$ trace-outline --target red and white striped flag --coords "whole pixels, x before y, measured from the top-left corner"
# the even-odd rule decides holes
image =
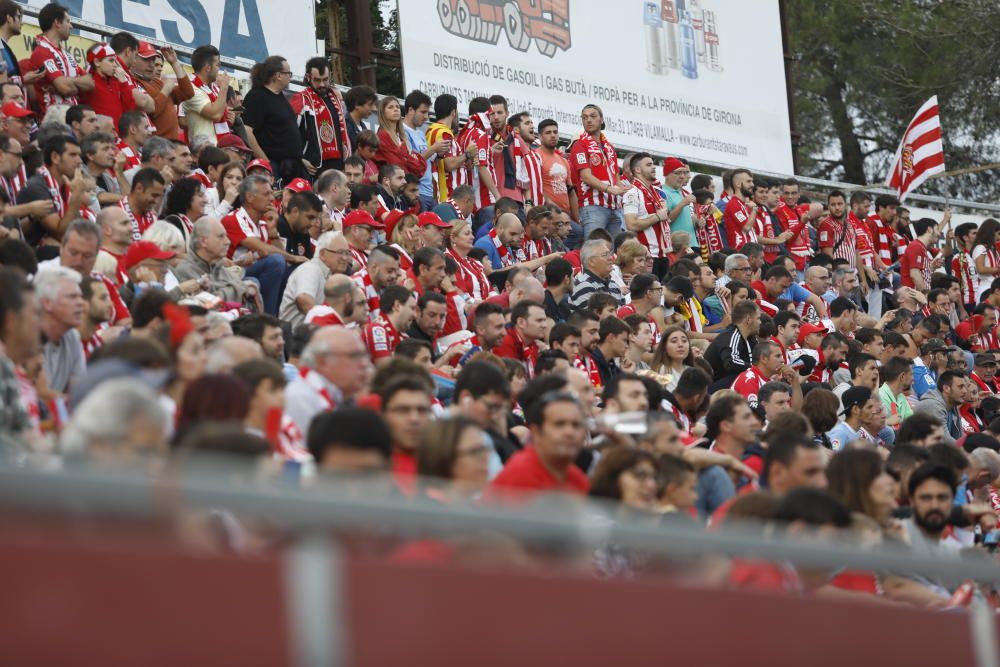
[[[905,200],[906,196],[930,176],[945,172],[943,144],[937,97],[933,96],[921,107],[907,128],[895,157],[886,185],[896,190],[900,201]]]

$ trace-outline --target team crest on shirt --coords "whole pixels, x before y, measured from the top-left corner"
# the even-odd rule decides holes
[[[60,72],[59,68],[53,60],[46,60],[44,64],[46,70],[51,73],[56,74]]]
[[[577,154],[577,160],[578,164],[582,165],[586,164],[586,155],[582,153],[578,153],[580,154]]]
[[[903,147],[901,159],[903,171],[908,174],[912,174],[914,170],[914,153],[912,144],[907,144]]]
[[[595,166],[599,166],[601,163],[601,159],[598,155],[594,154],[590,156],[590,160],[591,164]]]

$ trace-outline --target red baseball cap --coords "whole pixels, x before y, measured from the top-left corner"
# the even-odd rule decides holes
[[[4,116],[8,117],[21,118],[31,116],[35,116],[34,112],[26,108],[19,105],[13,101],[5,102],[0,110]]]
[[[685,164],[679,159],[673,157],[669,157],[664,159],[663,170],[663,174],[666,175],[672,173],[677,170],[685,167]]]
[[[235,149],[245,153],[252,153],[251,149],[247,146],[239,136],[234,133],[227,133],[220,136],[217,144],[219,148],[235,148]]]
[[[363,225],[367,225],[377,229],[384,229],[383,223],[373,218],[371,214],[366,211],[360,209],[356,209],[347,214],[342,221],[342,228],[345,229],[352,226]]]
[[[247,169],[248,173],[251,169],[260,168],[265,169],[269,173],[273,173],[272,168],[268,160],[262,159],[254,159],[247,165]]]
[[[418,227],[424,227],[428,225],[433,225],[442,228],[451,229],[452,224],[443,220],[435,213],[431,211],[421,213],[418,217]]]
[[[140,58],[147,59],[159,57],[162,57],[159,51],[152,45],[149,42],[141,41],[137,52]]]
[[[807,336],[814,334],[827,334],[828,330],[826,326],[822,324],[806,323],[802,323],[797,341],[801,344]]]
[[[384,221],[387,242],[391,242],[392,235],[395,228],[398,223],[407,212],[400,210],[391,210],[385,217]]]
[[[124,257],[124,265],[127,270],[147,259],[166,260],[175,257],[175,253],[162,250],[154,243],[150,241],[139,240],[132,243],[128,248]]]
[[[285,189],[291,190],[297,193],[308,192],[312,192],[312,186],[308,181],[302,178],[295,178],[285,186]],[[258,160],[255,162],[262,162]]]

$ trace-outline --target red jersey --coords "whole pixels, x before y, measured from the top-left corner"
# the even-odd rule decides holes
[[[791,232],[792,236],[787,240],[785,245],[794,261],[797,270],[804,271],[809,260],[814,254],[807,224],[797,208],[788,205],[785,201],[781,200],[773,212],[779,221],[784,231]]]
[[[536,342],[526,344],[513,327],[508,329],[505,336],[498,346],[493,349],[493,353],[502,358],[508,358],[521,361],[524,366],[528,379],[533,379],[539,350]]]
[[[724,214],[724,230],[729,247],[737,250],[747,243],[756,241],[753,222],[750,216],[749,208],[740,198],[732,197],[726,206]]]
[[[603,388],[603,385],[597,365],[593,358],[589,353],[584,351],[575,358],[573,362],[574,367],[578,368],[586,373],[593,387],[599,391]]]
[[[374,286],[370,276],[366,269],[362,269],[351,276],[357,285],[361,288],[365,295],[369,310],[369,321],[375,321],[380,318],[380,295]]]
[[[977,299],[977,290],[979,286],[979,277],[978,273],[975,269],[975,264],[971,254],[965,250],[957,249],[951,263],[952,273],[955,277],[959,278],[960,284],[962,303],[975,303]]]
[[[761,386],[768,382],[769,378],[765,377],[757,366],[753,365],[747,370],[741,373],[732,384],[731,389],[747,399],[747,401],[751,408],[756,408],[758,404],[758,396]]]
[[[542,462],[534,448],[529,446],[523,449],[510,458],[504,468],[492,481],[482,497],[487,501],[500,501],[518,503],[530,500],[529,492],[566,493],[583,496],[589,492],[589,481],[582,471],[574,465],[569,466],[563,479],[557,478]]]
[[[478,167],[485,166],[496,185],[497,178],[490,150],[489,120],[485,113],[478,113],[470,116],[457,138],[458,147],[462,152],[473,146],[476,158],[468,167],[469,181],[473,186],[476,196],[476,210],[492,205],[496,200],[488,187],[480,178]]]
[[[542,171],[542,160],[539,153],[529,145],[525,144],[525,149],[523,153],[523,163],[526,174],[527,196],[525,203],[528,206],[537,206],[545,203],[544,185]]]
[[[363,338],[373,361],[391,356],[403,337],[387,318],[380,317],[368,323],[363,330]]]
[[[137,108],[132,92],[134,87],[113,77],[109,78],[95,71],[93,75],[95,90],[86,92],[80,95],[81,102],[92,107],[97,114],[105,115],[111,117],[117,129],[120,116],[125,112]]]
[[[289,97],[289,103],[293,110],[300,118],[305,114],[311,115],[315,122],[315,129],[322,161],[350,157],[350,142],[346,123],[347,109],[341,93],[336,87],[330,87],[327,97],[323,98],[312,88],[307,87]],[[336,126],[330,107],[335,107],[337,111]],[[341,146],[346,154],[342,155]]]
[[[587,168],[597,180],[609,185],[615,185],[618,181],[618,166],[616,150],[603,133],[596,139],[586,132],[582,132],[570,147],[570,162],[574,176],[573,181],[577,184],[580,209],[586,206],[597,206],[613,209],[619,209],[618,197],[603,191],[595,190],[579,178],[580,171]]]
[[[848,212],[848,220],[854,232],[857,252],[862,262],[865,266],[874,267],[874,246],[869,233],[867,224],[861,221],[853,212]]]
[[[895,260],[895,248],[897,244],[896,234],[892,227],[886,223],[876,213],[868,216],[865,220],[866,225],[874,248],[874,252],[885,266],[891,265]]]
[[[125,211],[130,221],[132,232],[132,237],[134,241],[140,240],[144,232],[157,221],[157,217],[154,212],[148,211],[142,214],[138,214],[132,210],[126,195],[119,201],[118,206]],[[229,249],[232,249],[232,244]]]
[[[531,260],[540,258],[552,253],[552,248],[551,241],[545,237],[537,240],[529,238],[526,232],[522,244],[522,250],[526,259]]]
[[[86,75],[86,71],[79,66],[71,53],[62,49],[57,45],[48,40],[44,35],[39,35],[35,41],[35,46],[30,58],[32,69],[43,71],[43,76],[34,84],[39,108],[38,119],[44,118],[49,107],[59,104],[71,106],[78,104],[80,100],[75,96],[64,97],[57,93],[53,85],[54,81],[61,77],[67,77],[74,78]]]
[[[268,244],[268,232],[266,224],[257,223],[250,217],[245,208],[241,208],[236,211],[224,217],[221,221],[230,240],[228,252],[229,258],[237,262],[249,256],[252,262],[258,261],[259,255],[255,252],[240,245],[248,238],[256,238]]]
[[[126,160],[124,166],[124,170],[127,171],[141,166],[141,160],[139,154],[123,140],[119,140],[116,144],[116,147],[120,153],[124,154]]]
[[[914,288],[915,284],[911,275],[911,269],[918,269],[922,274],[926,289],[929,285],[931,272],[930,267],[930,257],[926,247],[918,238],[908,244],[905,251],[900,259],[900,269],[902,285],[907,287]]]
[[[758,239],[765,238],[770,239],[774,239],[776,235],[770,218],[770,214],[764,206],[759,206],[756,214],[754,226],[754,232]],[[764,252],[765,261],[770,265],[779,256],[778,245],[764,245]]]
[[[832,248],[832,257],[847,260],[851,268],[857,269],[857,248],[854,228],[846,219],[842,222],[828,216],[820,224],[818,230],[818,244],[820,248]]]
[[[365,252],[357,249],[349,245],[349,249],[352,259],[357,266],[357,270],[363,270],[367,268],[368,260],[368,254]]]

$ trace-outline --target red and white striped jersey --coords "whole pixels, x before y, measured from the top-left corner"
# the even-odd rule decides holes
[[[848,212],[848,220],[855,234],[856,247],[858,255],[865,266],[873,267],[874,263],[873,259],[875,251],[873,242],[869,233],[868,226],[852,212]]]
[[[971,254],[964,250],[958,250],[952,260],[952,274],[959,279],[959,283],[962,297],[962,303],[976,303],[980,278],[975,268],[975,264]]]
[[[876,214],[871,214],[865,220],[875,253],[886,267],[890,265],[894,262],[894,249],[896,245],[896,236],[895,231]]]
[[[580,170],[589,169],[596,179],[611,186],[619,182],[617,155],[614,147],[607,139],[603,132],[596,141],[588,132],[582,132],[570,147],[570,162],[574,176],[573,181],[577,184],[580,208],[588,206],[597,206],[613,209],[620,208],[618,197],[592,188],[579,177]]]
[[[533,146],[525,145],[525,149],[523,155],[523,162],[527,177],[527,198],[526,205],[542,205],[545,201],[542,172],[542,164],[541,157]]]
[[[103,337],[104,332],[109,328],[109,324],[105,322],[98,325],[92,336],[86,339],[81,341],[85,357],[85,359],[89,360],[91,356],[96,350],[102,346],[104,342]]]
[[[34,83],[39,109],[39,119],[43,118],[49,107],[60,104],[71,106],[78,104],[78,96],[62,96],[55,89],[53,82],[63,76],[73,78],[88,74],[77,62],[71,52],[64,50],[58,45],[54,44],[43,35],[39,35],[35,41],[35,47],[30,56],[31,68],[35,70],[41,70],[42,76]]]
[[[792,232],[792,236],[786,243],[786,247],[796,266],[799,271],[804,271],[809,259],[814,253],[811,242],[808,226],[797,207],[790,206],[782,199],[775,209],[774,214],[779,220],[784,231]]]
[[[451,129],[440,123],[434,123],[429,126],[426,135],[426,140],[429,147],[442,140],[450,140],[450,149],[447,153],[433,156],[431,162],[432,183],[435,202],[440,203],[446,202],[456,187],[469,182],[469,172],[466,166],[462,165],[448,172],[444,160],[462,155],[467,147],[463,148],[459,143]]]
[[[847,260],[852,268],[857,268],[857,251],[855,235],[853,227],[846,219],[842,222],[828,216],[820,224],[818,230],[818,242],[820,248],[833,248],[833,257]]]
[[[656,214],[663,204],[663,199],[656,190],[645,183],[639,177],[632,180],[633,187],[622,196],[622,208],[625,215],[636,215],[641,218]],[[649,251],[653,258],[665,258],[672,248],[670,233],[669,220],[666,218],[637,233],[637,238]]]
[[[537,240],[529,238],[525,233],[522,244],[522,249],[527,260],[531,260],[540,258],[552,253],[552,248],[551,241],[545,237]]]
[[[365,268],[350,276],[363,291],[369,307],[369,320],[374,321],[380,318],[381,313],[380,308],[380,295],[374,286],[370,276]]]
[[[119,152],[124,155],[126,159],[124,169],[126,171],[130,169],[141,167],[141,160],[139,154],[123,140],[119,140],[116,145]]]
[[[754,232],[758,239],[764,238],[768,239],[772,239],[776,236],[769,212],[764,205],[758,207],[754,225]],[[778,245],[764,245],[764,256],[767,263],[773,263],[779,254]]]
[[[367,268],[368,260],[368,254],[365,252],[357,249],[353,247],[349,247],[352,259],[357,266],[359,270],[364,270]]]
[[[469,177],[468,182],[472,184],[476,194],[476,210],[492,205],[495,200],[491,191],[479,177],[478,166],[485,166],[496,184],[497,179],[490,150],[491,144],[489,129],[490,125],[486,113],[478,113],[470,116],[457,138],[457,142],[461,151],[466,151],[470,146],[475,148],[476,160],[468,166]]]

